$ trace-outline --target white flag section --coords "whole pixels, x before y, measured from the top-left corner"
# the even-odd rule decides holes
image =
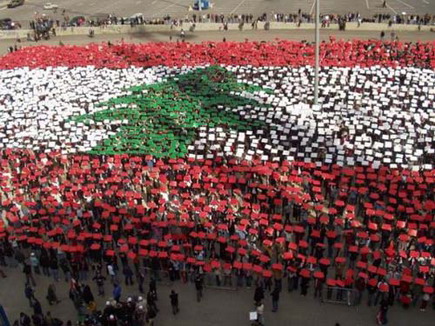
[[[243,92],[240,96],[254,99],[264,105],[226,108],[220,107],[223,113],[229,110],[239,115],[242,119],[263,121],[262,128],[237,132],[225,126],[200,126],[197,131],[197,139],[188,145],[189,157],[210,159],[216,156],[236,157],[249,160],[256,158],[271,161],[296,160],[321,164],[358,165],[377,167],[384,164],[393,168],[432,169],[435,116],[435,71],[416,68],[385,68],[381,67],[361,68],[341,68],[325,67],[320,70],[319,106],[312,106],[313,96],[312,81],[315,70],[311,67],[290,68],[286,67],[245,67],[225,67],[236,74],[239,82],[260,86],[266,90],[251,94]],[[72,117],[109,109],[97,104],[127,94],[129,87],[160,82],[171,76],[191,71],[199,68],[134,68],[113,70],[90,67],[74,68],[56,67],[58,68],[0,70],[0,148],[16,148],[43,151],[60,151],[66,154],[89,151],[98,144],[117,133],[117,128],[129,121],[106,121],[87,124],[71,121]]]

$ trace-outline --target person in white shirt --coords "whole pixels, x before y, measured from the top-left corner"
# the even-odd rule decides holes
[[[261,301],[257,303],[256,311],[257,313],[257,321],[259,325],[264,325],[264,315],[263,317],[264,311],[264,305]]]

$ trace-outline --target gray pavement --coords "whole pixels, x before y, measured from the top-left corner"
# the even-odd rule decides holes
[[[196,13],[188,10],[194,1],[190,0],[93,0],[86,1],[82,0],[26,0],[25,5],[12,9],[8,9],[4,6],[8,0],[0,0],[0,19],[8,17],[18,21],[26,21],[31,20],[36,11],[41,14],[54,15],[52,11],[43,10],[44,3],[51,2],[60,6],[57,15],[59,17],[63,8],[71,18],[78,15],[93,16],[113,14],[120,16],[129,17],[136,13],[143,13],[146,18],[160,18],[166,15],[179,18]],[[359,12],[365,17],[370,17],[378,13],[400,14],[404,12],[408,14],[435,14],[435,0],[387,0],[387,8],[382,8],[382,0],[321,0],[321,13],[335,13],[342,14],[350,12]],[[213,8],[202,13],[233,14],[250,14],[259,15],[263,13],[296,13],[299,9],[307,13],[312,13],[314,9],[314,0],[213,0]]]
[[[248,318],[248,313],[253,310],[253,299],[254,289],[225,290],[205,288],[204,297],[200,303],[196,302],[195,292],[193,283],[182,284],[178,281],[171,285],[157,284],[157,290],[159,298],[157,304],[160,310],[155,324],[163,326],[175,325],[186,326],[213,326],[218,325],[235,326],[250,325]],[[279,304],[279,309],[277,313],[271,312],[271,300],[268,294],[265,299],[265,319],[266,325],[284,326],[292,325],[303,326],[329,325],[334,326],[337,321],[342,326],[363,326],[376,325],[375,318],[378,307],[366,307],[366,297],[363,297],[363,304],[355,307],[323,303],[313,298],[312,284],[308,296],[304,297],[294,292],[290,293],[286,292],[286,280]],[[0,301],[12,321],[17,318],[20,312],[31,313],[28,302],[24,296],[24,275],[18,268],[14,269],[5,268],[8,277],[4,279],[0,278]],[[42,276],[36,276],[36,296],[41,303],[44,312],[51,311],[53,316],[65,320],[75,320],[76,314],[72,301],[68,297],[68,283],[62,281],[56,284],[57,295],[61,301],[58,305],[49,306],[45,299],[47,288],[52,279]],[[389,325],[400,326],[407,326],[411,325],[426,326],[432,325],[435,316],[434,311],[430,308],[425,312],[420,312],[416,307],[405,310],[396,304],[388,311]],[[180,305],[180,312],[176,317],[171,314],[169,295],[171,289],[175,289],[179,293]],[[97,297],[97,288],[90,282],[99,309],[103,308],[106,300],[111,295],[111,285],[106,281],[105,290],[108,297]],[[123,285],[123,293],[122,298],[126,299],[127,295],[138,295],[137,286],[131,286],[127,287]],[[145,282],[146,290],[149,282]]]
[[[240,32],[238,31],[217,31],[186,33],[186,40],[190,42],[217,41],[222,41],[224,37],[229,41],[243,41],[247,39],[253,41],[272,41],[276,39],[301,40],[313,41],[314,34],[312,30],[297,30],[292,31],[280,30],[267,31],[261,30],[254,31],[250,30]],[[109,35],[97,35],[93,38],[81,36],[55,37],[47,41],[41,41],[37,43],[22,41],[18,46],[53,45],[58,45],[60,41],[64,44],[77,45],[82,45],[95,42],[94,43],[111,41],[112,43],[123,40],[126,42],[136,43],[151,42],[168,42],[172,36],[172,42],[176,41],[178,37],[178,33],[174,32],[170,33],[163,32],[157,33],[145,32],[140,33]],[[334,36],[338,39],[379,39],[379,32],[359,31],[352,31],[340,32],[336,30],[322,30],[321,35],[321,40],[328,41],[330,36]],[[435,38],[435,32],[397,32],[399,39],[403,41],[433,41]],[[0,55],[7,53],[8,47],[16,44],[16,40],[0,40]],[[386,31],[386,36],[388,39],[389,35]]]

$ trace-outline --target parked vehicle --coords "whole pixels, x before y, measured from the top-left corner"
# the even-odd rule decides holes
[[[15,22],[10,18],[3,18],[5,19],[0,19],[0,30],[12,30],[22,27],[16,22]]]
[[[11,2],[6,6],[9,8],[14,8],[20,6],[24,4],[25,0],[11,0]]]
[[[46,10],[53,10],[58,9],[58,5],[56,4],[50,3],[46,3],[43,8]]]

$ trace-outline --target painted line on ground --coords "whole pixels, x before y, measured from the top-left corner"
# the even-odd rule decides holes
[[[240,6],[246,2],[246,0],[242,0],[230,13],[231,14],[233,14]]]
[[[405,2],[401,0],[394,0],[401,3],[411,9],[416,9],[414,7]]]
[[[314,0],[310,10],[310,16],[312,14],[315,6],[315,4],[317,0]]]

